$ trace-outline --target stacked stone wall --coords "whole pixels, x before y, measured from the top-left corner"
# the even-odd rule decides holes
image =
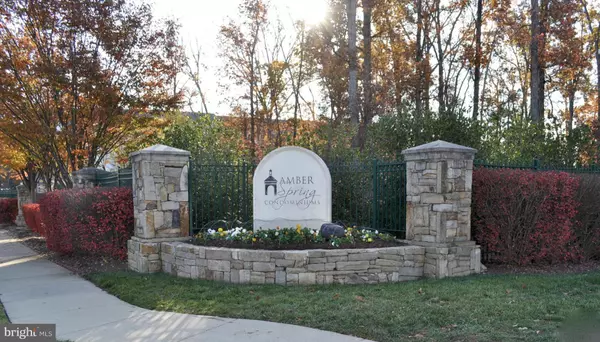
[[[161,243],[162,271],[180,277],[213,280],[234,283],[295,285],[330,284],[368,284],[415,280],[424,276],[425,248],[417,246],[407,246],[367,249],[313,250],[295,251],[291,250],[279,251],[235,249],[199,246],[181,242]]]

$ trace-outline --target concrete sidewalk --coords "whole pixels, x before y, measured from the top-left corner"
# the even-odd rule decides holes
[[[57,325],[57,338],[75,341],[209,341],[244,341],[265,342],[276,341],[297,342],[304,341],[355,342],[367,340],[314,329],[284,324],[260,321],[232,319],[146,310],[126,303],[98,288],[94,285],[63,268],[38,256],[35,252],[10,237],[5,230],[0,229],[0,299],[12,323],[49,323]]]

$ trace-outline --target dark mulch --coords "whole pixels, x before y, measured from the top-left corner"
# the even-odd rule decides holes
[[[39,254],[78,275],[84,275],[101,272],[115,272],[127,270],[127,261],[104,257],[81,255],[60,255],[47,249],[45,239],[27,228],[12,226],[5,226],[0,228],[8,231],[11,236],[16,239]]]
[[[274,243],[270,244],[266,243],[249,243],[238,241],[214,240],[205,241],[191,240],[192,244],[211,247],[221,247],[245,249],[276,250],[298,250],[321,249],[360,249],[404,246],[409,245],[398,241],[385,241],[377,240],[370,243],[362,242],[358,242],[354,244],[343,244],[338,247],[333,246],[327,242],[323,243],[301,244],[278,244]]]
[[[588,261],[577,263],[546,264],[540,264],[520,266],[514,265],[486,264],[487,269],[486,273],[491,274],[568,274],[583,273],[600,270],[600,261],[596,260]]]

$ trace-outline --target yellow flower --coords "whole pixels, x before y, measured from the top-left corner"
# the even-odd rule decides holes
[[[252,241],[255,242],[258,240],[256,238],[252,238]]]
[[[223,228],[218,228],[218,232],[223,232]]]
[[[297,224],[296,227],[297,230],[300,230],[301,229],[301,225],[299,224]]]
[[[369,239],[366,241],[371,242],[374,240],[372,238],[367,238]]]

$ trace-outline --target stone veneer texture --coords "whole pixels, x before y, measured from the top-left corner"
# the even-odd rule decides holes
[[[162,242],[160,251],[163,272],[181,277],[213,280],[236,283],[296,285],[327,284],[337,283],[342,284],[382,283],[415,280],[424,276],[425,248],[417,246],[407,246],[367,249],[313,250],[290,250],[280,251],[235,249],[199,246],[181,242]]]

